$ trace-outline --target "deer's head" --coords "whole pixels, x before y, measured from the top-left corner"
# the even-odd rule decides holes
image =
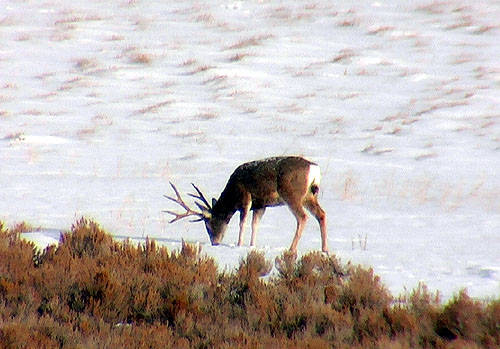
[[[178,204],[185,209],[185,213],[178,213],[171,211],[163,211],[174,216],[174,218],[168,223],[172,223],[176,221],[188,217],[192,216],[199,217],[190,221],[195,222],[203,221],[204,223],[212,245],[217,245],[221,242],[227,227],[228,223],[225,219],[221,219],[213,214],[213,207],[216,203],[216,199],[212,199],[212,205],[210,205],[208,201],[196,185],[192,184],[197,193],[198,194],[193,194],[189,193],[188,195],[196,199],[195,203],[199,210],[195,210],[189,207],[182,198],[174,184],[170,183],[176,195],[176,198],[165,195],[166,198]]]

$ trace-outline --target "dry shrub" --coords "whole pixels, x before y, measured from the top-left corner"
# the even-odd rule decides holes
[[[129,59],[131,63],[138,64],[143,64],[148,65],[152,63],[153,59],[151,55],[146,53],[135,53],[131,55],[130,55]]]
[[[485,325],[486,331],[485,335],[483,339],[484,344],[489,346],[487,347],[494,347],[495,344],[500,346],[500,299],[496,299],[489,303],[486,307],[486,320]]]
[[[238,276],[243,279],[254,279],[269,274],[272,268],[272,264],[266,260],[262,253],[257,252],[253,250],[247,255],[246,259],[241,261],[238,271]]]
[[[274,261],[277,272],[266,278],[273,266],[260,252],[251,251],[234,272],[219,272],[213,259],[201,256],[199,248],[183,243],[180,251],[171,252],[150,240],[138,245],[117,242],[94,222],[81,218],[63,235],[59,244],[38,253],[33,245],[19,238],[20,232],[30,228],[22,224],[8,230],[0,221],[0,348],[37,347],[54,347],[213,348],[249,348],[262,347],[285,348],[367,348],[474,348],[479,347],[496,348],[500,343],[500,300],[485,302],[474,301],[462,292],[444,306],[423,285],[396,303],[372,270],[342,264],[333,256],[311,253],[298,259],[294,254],[285,253]]]
[[[439,294],[434,294],[430,293],[424,284],[419,284],[419,286],[413,291],[405,302],[395,307],[396,310],[401,310],[401,312],[393,311],[391,315],[392,325],[394,330],[398,330],[399,333],[403,333],[411,336],[415,342],[414,345],[418,345],[424,347],[431,347],[436,345],[437,337],[435,331],[436,322],[440,311],[440,307]]]
[[[499,333],[500,325],[500,308],[497,302],[491,303],[488,310],[482,302],[471,299],[463,289],[459,294],[452,298],[444,308],[438,318],[436,328],[436,332],[442,337],[449,340],[463,340],[472,343],[481,344],[488,347],[496,347],[500,342],[500,337]],[[490,309],[497,311],[489,312]]]
[[[334,305],[337,309],[349,312],[355,321],[353,331],[355,340],[362,343],[366,341],[376,340],[384,336],[390,335],[390,327],[387,321],[387,315],[390,309],[392,298],[380,281],[380,278],[374,274],[372,269],[366,270],[358,266],[350,270],[349,280],[341,290],[337,301]]]
[[[61,238],[62,247],[57,250],[62,251],[68,251],[72,256],[80,258],[86,257],[95,258],[107,255],[109,256],[114,247],[118,246],[116,242],[113,241],[112,237],[101,229],[97,223],[82,218],[72,226],[70,234],[64,234]]]

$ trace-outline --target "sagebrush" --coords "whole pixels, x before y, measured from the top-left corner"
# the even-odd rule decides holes
[[[393,298],[372,270],[348,264],[343,266],[334,256],[327,257],[319,253],[309,253],[298,260],[287,252],[273,262],[278,272],[264,278],[274,266],[259,253],[252,250],[234,272],[221,272],[213,259],[200,255],[196,249],[185,244],[180,251],[169,251],[150,240],[138,245],[116,241],[93,221],[81,218],[61,239],[59,244],[38,252],[32,244],[20,238],[19,233],[28,227],[24,224],[8,229],[0,221],[0,348],[235,348],[366,348],[495,348],[500,346],[500,299],[485,302],[472,299],[463,291],[444,305],[422,285],[406,297]]]

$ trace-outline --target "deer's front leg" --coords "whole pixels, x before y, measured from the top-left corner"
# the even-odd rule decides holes
[[[242,246],[243,244],[243,239],[245,227],[246,219],[250,210],[251,202],[250,200],[247,204],[243,205],[243,206],[240,210],[240,214],[239,233],[238,246]]]
[[[255,242],[258,224],[260,221],[260,220],[265,212],[265,207],[263,208],[254,210],[253,212],[252,223],[252,227],[251,225],[252,230],[251,241],[250,245],[253,246],[255,246]]]
[[[238,246],[242,246],[243,244],[243,239],[246,219],[251,208],[252,203],[252,199],[250,193],[246,192],[242,193],[242,204],[240,210],[239,208],[240,213],[239,234],[238,242]]]

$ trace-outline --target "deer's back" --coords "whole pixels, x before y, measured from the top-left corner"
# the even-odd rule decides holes
[[[315,164],[301,157],[275,157],[254,161],[242,164],[234,171],[229,180],[224,191],[228,195],[237,196],[244,192],[250,193],[252,200],[252,208],[256,208],[280,205],[284,203],[283,196],[298,195],[305,195],[309,185],[308,178],[311,165],[317,167]]]

